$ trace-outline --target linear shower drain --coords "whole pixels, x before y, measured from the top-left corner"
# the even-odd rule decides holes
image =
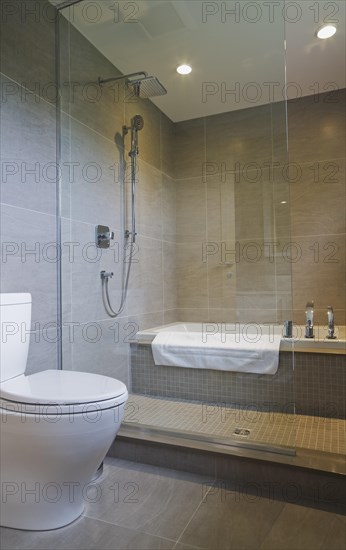
[[[238,435],[244,437],[248,437],[250,435],[250,431],[249,429],[241,428],[236,428],[233,433],[233,435]]]

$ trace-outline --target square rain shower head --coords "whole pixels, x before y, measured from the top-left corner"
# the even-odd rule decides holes
[[[128,80],[127,85],[128,87],[132,87],[134,92],[137,97],[145,99],[152,97],[163,95],[167,94],[167,91],[163,85],[159,81],[156,77],[150,76],[139,79],[133,80]]]

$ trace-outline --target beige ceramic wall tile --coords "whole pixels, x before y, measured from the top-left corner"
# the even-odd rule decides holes
[[[289,285],[286,290],[287,291],[279,290],[277,291],[276,296],[277,321],[277,322],[282,323],[286,320],[292,320],[293,316],[292,307],[293,309],[293,301],[291,289]]]
[[[280,101],[271,103],[271,115],[272,137],[272,151],[273,161],[282,164],[286,164],[288,161],[287,132],[287,105],[285,101]]]
[[[174,174],[177,179],[202,176],[205,159],[205,153],[204,118],[181,122],[175,124],[175,129],[174,146],[172,151],[174,159]]]
[[[174,177],[174,154],[173,156],[174,138],[175,126],[173,122],[162,112],[160,114],[161,147],[161,169],[164,174]]]
[[[292,294],[292,278],[291,274],[285,275],[278,275],[276,272],[276,283],[277,293],[282,292],[286,294],[287,292],[291,294]]]
[[[174,242],[176,241],[176,228],[177,206],[177,186],[176,181],[165,174],[162,174],[162,223],[163,227],[162,232],[162,236],[163,240]]]
[[[206,159],[208,163],[213,163],[217,166],[224,164],[228,170],[238,170],[237,163],[243,168],[254,162],[261,164],[264,162],[271,162],[272,155],[271,116],[270,105],[252,108],[206,117]]]
[[[273,204],[274,218],[275,240],[280,241],[281,238],[289,238],[291,235],[291,225],[292,203],[291,197],[292,193],[291,184],[286,175],[288,164],[277,167],[273,167],[271,171],[271,176],[273,179]]]
[[[162,254],[162,241],[145,237],[139,235],[137,239],[129,286],[128,298],[127,302],[129,315],[141,314],[155,312],[163,310],[163,277]]]
[[[345,159],[337,159],[336,160],[304,164],[300,167],[302,176],[298,182],[291,184],[291,201],[290,205],[292,225],[292,236],[324,235],[345,233],[346,227],[345,222],[346,218],[345,203]]]
[[[164,310],[172,310],[176,309],[177,305],[177,271],[176,266],[177,262],[176,243],[162,242],[163,250],[163,294],[164,298],[163,301],[163,306]]]
[[[136,207],[137,227],[137,232],[142,235],[158,239],[162,239],[162,227],[163,223],[162,216],[162,172],[143,161],[138,161],[137,168],[137,203]],[[132,187],[128,184],[128,188]]]
[[[345,89],[331,95],[327,93],[319,96],[310,96],[303,98],[298,101],[288,101],[288,134],[289,154],[290,162],[306,163],[312,161],[319,161],[344,157],[345,153]]]
[[[221,241],[235,241],[235,209],[234,186],[234,175],[227,175],[227,179],[220,174],[217,176],[209,177],[207,181],[207,240],[215,242]]]
[[[236,298],[236,303],[238,308],[244,310],[251,310],[276,309],[276,303],[275,292],[267,291],[269,292],[259,292],[255,291],[243,292],[237,291]]]
[[[209,312],[207,308],[180,308],[176,311],[178,312],[178,320],[181,322],[198,322],[205,323],[209,321]]]
[[[344,308],[345,300],[345,235],[330,235],[325,237],[299,237],[296,241],[300,248],[301,254],[301,260],[292,263],[293,291],[293,299],[294,309],[304,311],[306,302],[310,300],[314,300],[316,309],[322,309],[330,305],[336,308]]]
[[[136,332],[140,330],[144,330],[155,327],[160,326],[164,323],[164,317],[162,311],[157,311],[147,314],[143,314],[133,315],[127,318],[130,325],[128,331],[135,336]]]
[[[223,243],[219,242],[212,245],[217,245],[218,250],[216,254],[210,254],[207,256],[208,272],[208,285],[209,307],[215,309],[229,308],[234,310],[235,306],[237,284],[236,281],[236,263],[230,262],[227,261],[227,256],[223,253],[223,249],[229,250],[234,247],[234,244],[229,242]]]
[[[277,314],[276,309],[264,309],[260,310],[246,309],[241,309],[237,307],[237,315],[236,322],[245,323],[256,323],[260,324],[267,323],[277,323]]]
[[[237,276],[237,291],[244,292],[242,291],[260,292],[262,291],[275,293],[276,284],[275,283],[275,258],[271,250],[271,247],[267,247],[263,240],[258,239],[251,241],[238,241],[237,246],[238,251],[236,268]]]
[[[209,311],[209,322],[220,323],[232,323],[236,322],[236,316],[237,318],[236,309],[228,308],[210,308]]]
[[[203,260],[203,252],[201,243],[193,243],[189,244],[177,244],[177,300],[178,308],[208,308],[207,266],[207,262]]]
[[[168,324],[178,322],[179,320],[179,316],[177,308],[172,310],[164,310],[164,324]]]
[[[275,227],[273,205],[273,183],[269,169],[263,167],[259,170],[243,172],[235,176],[234,192],[235,196],[235,220],[236,236],[237,240],[246,239],[257,239],[274,240],[275,234]]]
[[[206,242],[206,185],[201,178],[191,178],[183,180],[177,180],[176,185],[177,201],[176,205],[177,211],[176,215],[177,227],[177,242],[185,243],[192,242]]]

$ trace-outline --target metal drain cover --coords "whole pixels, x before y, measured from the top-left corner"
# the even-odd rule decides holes
[[[250,434],[250,430],[245,428],[236,428],[233,433],[233,435],[238,435],[244,437],[248,437]]]

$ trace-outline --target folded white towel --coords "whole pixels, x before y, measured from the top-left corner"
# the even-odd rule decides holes
[[[168,332],[162,331],[154,339],[152,343],[153,356],[156,365],[175,366],[181,367],[265,374],[275,374],[278,368],[281,334],[272,335],[248,336],[220,333],[207,335],[200,332]]]

